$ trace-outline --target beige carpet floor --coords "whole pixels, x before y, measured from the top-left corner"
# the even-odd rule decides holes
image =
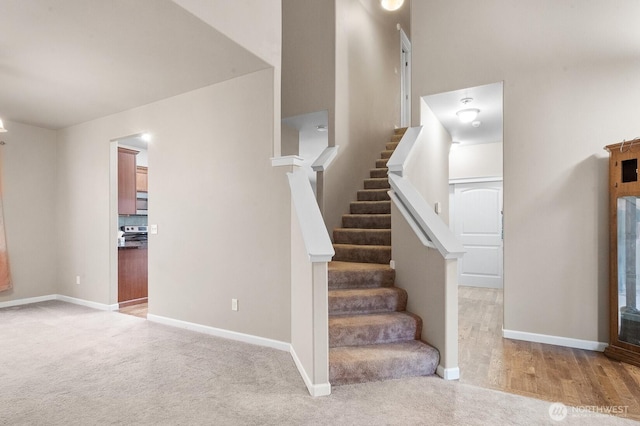
[[[94,310],[57,301],[0,309],[0,425],[84,425],[107,424],[134,425],[449,425],[506,425],[573,424],[578,425],[637,424],[629,420],[587,413],[569,413],[566,419],[558,423],[551,420],[547,402],[443,380],[435,376],[335,387],[331,397],[310,398],[289,353],[226,340],[152,323],[133,316]]]

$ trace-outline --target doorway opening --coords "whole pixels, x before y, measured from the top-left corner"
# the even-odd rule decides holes
[[[401,80],[401,120],[400,127],[409,127],[411,123],[411,43],[406,34],[401,28],[400,30],[401,56],[400,60]]]
[[[120,312],[127,313],[146,318],[148,303],[148,222],[149,201],[148,180],[149,169],[148,150],[149,134],[141,133],[111,140],[111,158],[112,166],[111,193],[112,201],[111,214],[115,248],[112,257],[111,281],[112,297],[118,303]]]

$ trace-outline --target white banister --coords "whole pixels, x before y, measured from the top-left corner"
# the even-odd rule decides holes
[[[389,182],[398,199],[401,203],[401,207],[405,209],[409,214],[412,220],[418,228],[438,250],[445,259],[460,258],[465,252],[464,246],[455,238],[455,236],[446,224],[427,203],[422,196],[406,178],[393,174],[389,174]]]
[[[320,211],[317,204],[310,184],[306,174],[303,170],[299,169],[293,172],[287,173],[291,190],[292,199],[300,226],[306,248],[311,262],[329,262],[335,253],[330,238],[328,234]]]
[[[339,146],[332,146],[324,149],[324,151],[318,157],[311,166],[313,170],[317,172],[321,172],[325,171],[337,155]]]
[[[288,174],[292,200],[291,217],[291,354],[311,396],[324,396],[331,394],[331,386],[329,382],[328,339],[328,263],[335,253],[305,170],[298,169]]]
[[[422,131],[423,127],[421,125],[416,127],[412,127],[407,129],[400,142],[387,162],[387,167],[390,173],[398,174],[399,176],[403,176],[406,163],[411,153],[416,142]]]

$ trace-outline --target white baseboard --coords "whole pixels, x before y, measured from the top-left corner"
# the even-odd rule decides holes
[[[55,299],[62,301],[91,308],[99,310],[110,311],[116,311],[120,308],[118,304],[114,304],[110,305],[86,300],[57,294]]]
[[[20,299],[4,302],[0,302],[0,308],[19,306],[53,300],[58,300],[95,309],[109,311],[113,311],[118,310],[118,304],[110,305],[94,302],[58,294],[49,295],[27,298]]]
[[[285,342],[270,339],[261,337],[203,325],[151,314],[147,314],[147,320],[165,325],[171,326],[198,332],[237,341],[275,349],[288,352],[290,351],[290,344]]]
[[[28,304],[37,303],[47,301],[54,300],[58,299],[56,294],[51,294],[53,295],[48,295],[28,298],[18,299],[4,302],[0,302],[0,308],[14,307]]]
[[[438,365],[437,369],[436,370],[436,374],[441,377],[445,380],[458,380],[460,377],[460,372],[459,367],[451,368],[445,368],[441,366],[443,365]]]
[[[314,385],[308,375],[297,355],[292,345],[290,345],[290,353],[299,372],[302,377],[305,384],[311,396],[315,397],[326,396],[331,394],[331,383],[326,383]]]
[[[581,349],[602,352],[609,345],[607,343],[569,338],[565,337],[532,333],[511,330],[503,329],[502,332],[504,338],[540,343],[549,344],[559,346]]]

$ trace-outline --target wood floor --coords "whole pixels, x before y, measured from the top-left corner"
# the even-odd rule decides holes
[[[606,358],[602,353],[507,339],[502,338],[503,301],[502,290],[466,287],[459,287],[459,363],[461,371],[461,382],[478,386],[574,406],[595,406],[600,407],[627,406],[625,417],[640,420],[640,368]]]
[[[119,309],[120,313],[131,315],[147,319],[148,303],[142,303],[125,307]]]

